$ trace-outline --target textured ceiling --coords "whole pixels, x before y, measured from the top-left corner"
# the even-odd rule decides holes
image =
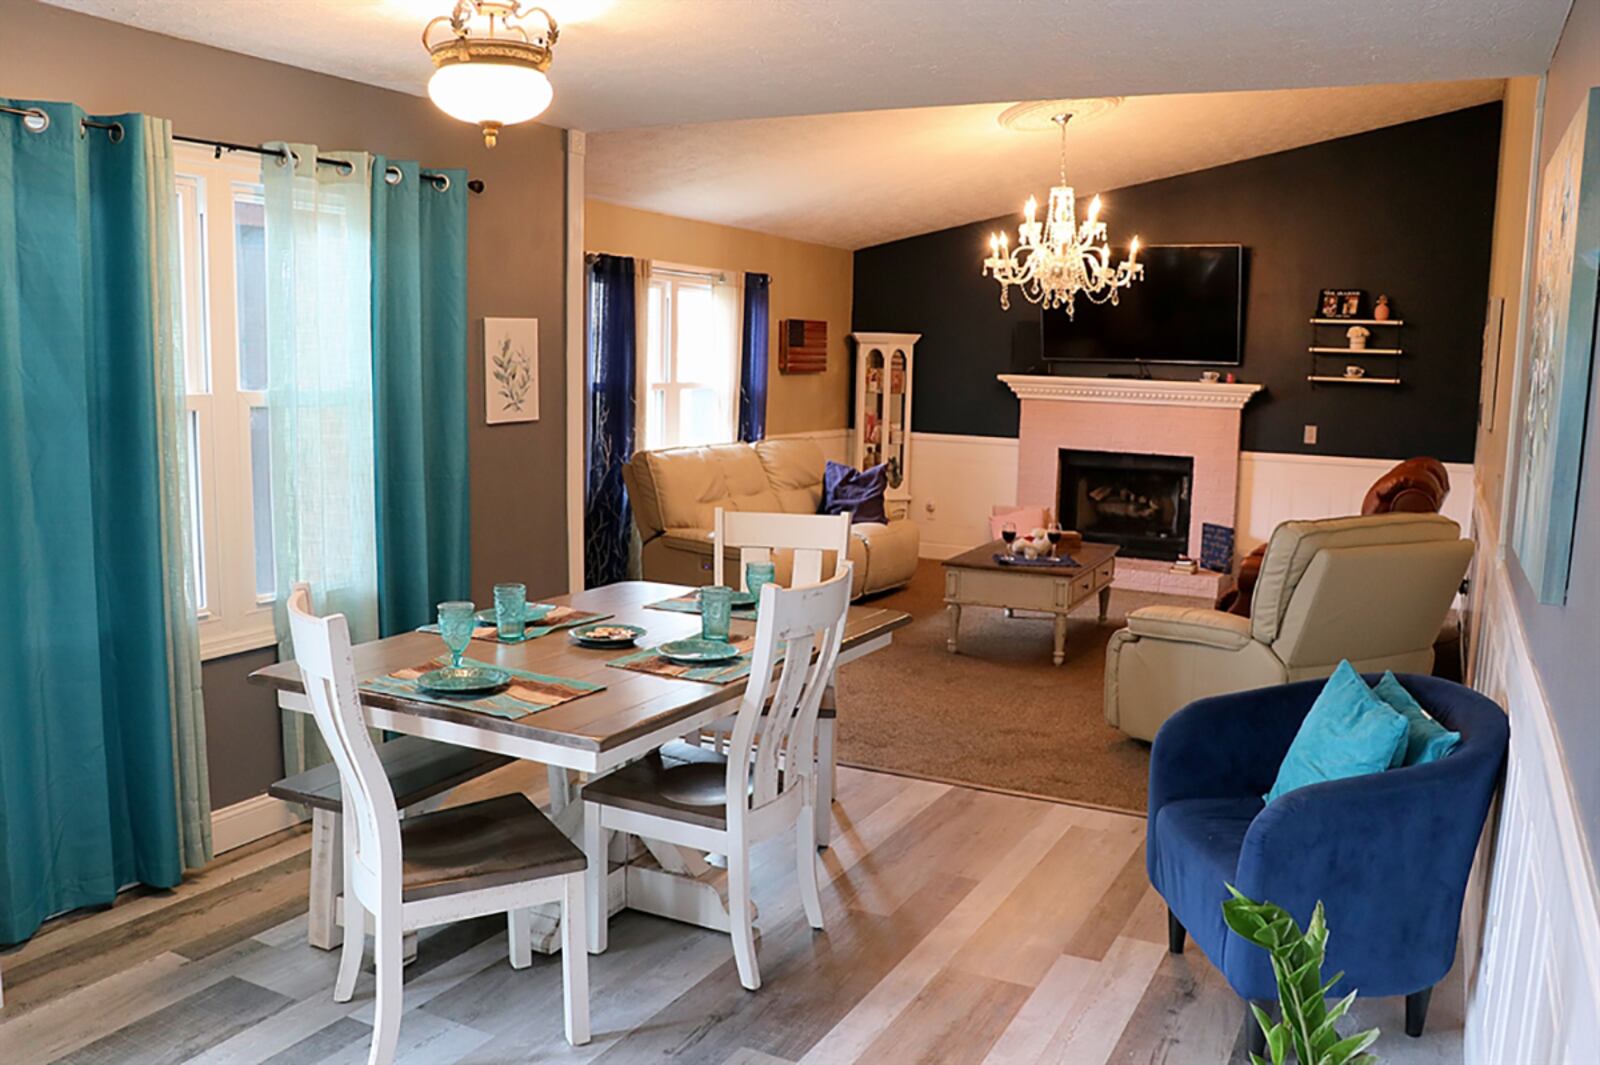
[[[1007,104],[978,105],[738,121],[592,134],[588,140],[587,192],[597,199],[851,249],[1016,211],[1030,192],[1042,200],[1058,174],[1058,136],[1053,132],[1013,132],[996,120]],[[1219,165],[1501,98],[1503,81],[1481,81],[1134,97],[1068,132],[1068,177],[1082,195]],[[1115,231],[1115,196],[1109,196],[1106,217]]]
[[[557,96],[548,122],[591,131],[737,119],[1060,97],[1202,92],[1496,77],[1541,72],[1548,63],[1571,0],[1102,0],[1093,4],[1066,0],[544,0],[565,25],[551,72]],[[418,40],[423,20],[447,9],[449,0],[51,0],[61,6],[170,35],[394,89],[421,93],[431,69]]]

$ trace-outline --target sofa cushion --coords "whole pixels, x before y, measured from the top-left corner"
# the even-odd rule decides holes
[[[1228,896],[1225,884],[1235,882],[1238,859],[1247,830],[1264,805],[1256,796],[1184,799],[1162,805],[1150,832],[1152,883],[1213,963],[1220,966],[1223,946],[1228,933],[1222,917],[1221,904]]]
[[[671,449],[649,453],[645,456],[662,525],[665,529],[712,528],[716,507],[735,510],[774,511],[781,509],[779,499],[768,480],[766,470],[756,452],[746,444]]]
[[[823,499],[820,512],[831,516],[850,512],[854,522],[886,524],[888,519],[884,507],[884,496],[888,483],[887,464],[880,464],[860,471],[848,465],[828,460],[824,473]]]
[[[1264,799],[1268,803],[1293,790],[1313,784],[1383,771],[1396,764],[1397,756],[1403,758],[1408,732],[1407,719],[1377,695],[1347,661],[1341,662],[1312,705],[1281,763],[1275,783]]]
[[[813,514],[819,511],[823,490],[824,457],[820,446],[813,440],[802,438],[762,440],[752,447],[765,470],[769,485],[779,501],[777,509],[783,512]]]

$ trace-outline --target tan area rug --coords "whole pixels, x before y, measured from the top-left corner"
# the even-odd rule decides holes
[[[1043,616],[1006,618],[999,609],[963,607],[959,655],[947,652],[948,621],[943,601],[942,565],[923,559],[910,586],[872,599],[870,604],[904,611],[915,617],[912,625],[895,633],[892,647],[843,667],[839,680],[839,760],[851,765],[1021,792],[1141,813],[1146,809],[1148,746],[1105,724],[1102,698],[1105,645],[1128,611],[1155,603],[1195,605],[1197,600],[1122,591],[1112,593],[1107,623],[1097,624],[1094,599],[1069,617],[1064,665],[1051,665],[1052,622]]]

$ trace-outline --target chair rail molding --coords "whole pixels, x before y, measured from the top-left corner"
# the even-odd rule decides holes
[[[996,376],[1022,400],[1049,400],[1053,401],[1211,407],[1240,410],[1258,393],[1266,388],[1260,384],[1164,380],[1001,374]]]

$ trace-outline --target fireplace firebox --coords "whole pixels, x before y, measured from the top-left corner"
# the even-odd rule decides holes
[[[1187,553],[1194,463],[1191,457],[1061,449],[1059,453],[1057,515],[1064,528],[1079,530],[1085,540],[1120,545],[1125,556],[1172,561]]]

